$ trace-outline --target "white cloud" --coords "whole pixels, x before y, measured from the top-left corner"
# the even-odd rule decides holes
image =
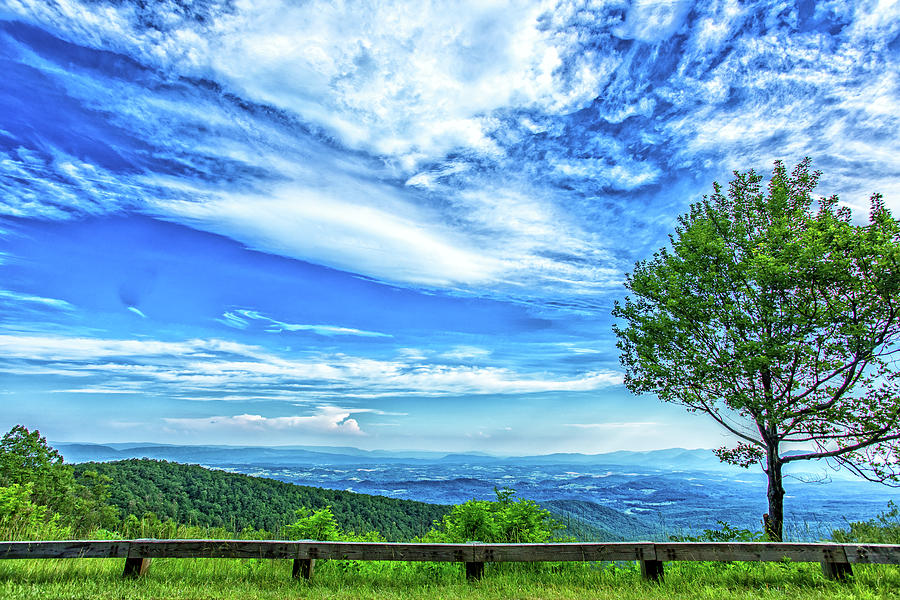
[[[261,321],[268,324],[267,331],[274,333],[300,331],[309,331],[319,335],[331,337],[337,336],[380,337],[389,338],[393,336],[387,334],[333,325],[316,325],[288,323],[267,317],[256,311],[243,309],[234,311],[247,319]],[[244,324],[241,328],[247,327],[247,321],[236,316],[232,313],[226,313],[221,321],[231,325],[231,321]]]
[[[623,37],[653,43],[662,41],[674,34],[682,25],[687,14],[691,8],[692,2],[688,0],[634,0],[627,12],[624,24],[617,29],[616,33]]]
[[[438,287],[485,283],[498,276],[503,263],[468,246],[470,241],[441,225],[439,215],[425,215],[410,204],[398,210],[390,210],[398,202],[392,190],[377,187],[359,188],[341,193],[337,190],[317,190],[301,185],[274,190],[265,196],[223,196],[203,203],[175,201],[157,203],[156,213],[188,222],[197,227],[239,240],[251,248],[307,261],[384,280]]]
[[[400,360],[417,362],[424,361],[431,352],[417,348],[401,348],[396,351],[397,356]]]
[[[350,435],[354,436],[365,435],[356,420],[351,418],[352,414],[367,411],[341,408],[334,406],[318,406],[314,415],[301,416],[266,417],[261,415],[244,414],[232,416],[215,416],[200,418],[164,418],[166,424],[175,429],[193,431],[207,431],[212,430],[223,436],[230,430],[262,433],[276,431],[291,431],[299,433],[332,434]]]
[[[4,301],[9,303],[22,304],[33,307],[42,307],[66,311],[70,311],[76,309],[73,305],[64,300],[39,296],[6,290],[0,290],[0,301]]]
[[[202,396],[177,396],[177,399],[201,402],[219,401],[234,402],[288,402],[292,403],[296,406],[301,406],[297,401],[296,397],[291,395],[277,394],[263,394],[223,395],[212,393]]]
[[[661,425],[657,422],[608,422],[606,423],[569,424],[565,424],[565,426],[582,429],[605,430],[634,429],[639,429]]]
[[[440,354],[441,358],[457,361],[468,361],[486,358],[491,355],[491,351],[488,349],[474,346],[465,345],[461,346],[457,346],[450,350]]]
[[[137,389],[124,389],[97,387],[87,387],[83,388],[77,388],[52,390],[53,393],[78,394],[131,394],[142,393]]]
[[[886,47],[900,32],[900,7],[896,2],[816,3],[815,16],[848,22],[840,33],[796,32],[798,11],[781,3],[655,1],[553,2],[325,2],[237,1],[229,11],[213,3],[98,4],[73,0],[7,2],[2,17],[23,19],[77,44],[121,53],[151,67],[156,86],[54,61],[11,39],[15,59],[43,73],[86,110],[106,115],[110,125],[154,146],[153,157],[179,167],[177,176],[148,167],[142,175],[115,174],[46,142],[45,154],[19,147],[0,153],[0,213],[57,220],[132,209],[231,237],[250,247],[402,285],[443,289],[532,301],[562,296],[592,297],[619,288],[632,240],[623,241],[615,225],[618,216],[635,212],[634,223],[654,226],[633,235],[650,237],[691,199],[671,200],[671,172],[727,174],[733,168],[768,168],[775,157],[794,163],[806,154],[829,162],[828,187],[862,208],[870,191],[883,191],[891,208],[900,208],[900,98],[896,54]],[[222,86],[214,92],[179,83],[186,77]],[[637,193],[657,184],[665,190],[637,201]],[[223,323],[240,328],[241,321],[224,315]],[[147,151],[139,148],[131,158],[145,160]]]
[[[389,5],[373,2],[344,5],[321,1],[296,4],[272,0],[236,3],[234,11],[220,13],[202,23],[188,19],[171,18],[165,27],[145,28],[131,5],[116,8],[65,0],[48,7],[43,1],[14,1],[8,12],[53,29],[77,43],[132,54],[156,66],[191,76],[215,76],[243,95],[291,111],[325,128],[348,146],[415,162],[439,157],[456,148],[471,148],[492,154],[499,151],[485,134],[485,116],[497,108],[528,105],[540,106],[558,112],[575,110],[597,94],[595,69],[586,67],[569,72],[564,79],[558,72],[568,45],[578,39],[575,32],[544,30],[538,18],[556,8],[555,3],[517,1],[498,3],[471,1],[459,4],[411,1]],[[155,18],[184,13],[158,6],[151,12]]]
[[[202,357],[208,352],[228,354],[233,353],[256,358],[263,356],[261,348],[222,340],[191,340],[179,342],[168,342],[152,340],[133,340],[56,336],[12,335],[0,334],[0,357],[15,358],[38,361],[94,361],[115,357],[149,357],[166,356],[183,358]]]
[[[229,311],[224,313],[221,318],[216,319],[216,321],[225,325],[238,329],[246,329],[250,323],[246,319],[233,312]]]
[[[148,318],[147,317],[139,308],[133,306],[129,306],[128,305],[127,310],[140,317],[144,319]]]
[[[328,355],[305,353],[288,357],[265,351],[257,347],[218,340],[193,340],[178,342],[0,335],[0,371],[19,374],[50,374],[61,376],[103,378],[105,389],[124,389],[206,399],[254,396],[289,399],[295,402],[304,398],[410,396],[434,397],[473,394],[513,394],[558,391],[588,391],[621,384],[622,374],[611,372],[586,372],[574,377],[561,377],[548,373],[521,373],[507,368],[434,364],[415,359],[379,360],[338,354]],[[472,348],[465,356],[473,356]]]
[[[606,159],[589,158],[579,159],[551,159],[550,166],[560,174],[571,177],[586,178],[592,178],[597,184],[606,186],[614,189],[631,191],[655,182],[663,175],[656,166],[651,164],[640,164],[623,156],[620,161],[613,162]]]

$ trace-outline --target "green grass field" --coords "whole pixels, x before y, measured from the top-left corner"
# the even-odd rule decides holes
[[[528,599],[663,599],[676,598],[743,599],[900,598],[900,568],[893,566],[856,566],[851,581],[835,582],[824,579],[818,564],[746,563],[666,563],[665,580],[659,584],[643,582],[636,564],[600,564],[488,565],[484,579],[476,582],[466,582],[461,564],[362,563],[343,561],[318,562],[312,581],[292,580],[290,561],[209,559],[155,559],[144,578],[122,579],[122,559],[67,559],[63,560],[0,560],[0,598],[7,599],[227,599],[339,599],[360,598],[410,600],[523,598]]]

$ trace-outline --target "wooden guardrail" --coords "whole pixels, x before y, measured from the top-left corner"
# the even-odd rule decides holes
[[[475,542],[460,544],[241,540],[171,540],[137,539],[116,541],[20,541],[0,542],[0,559],[107,558],[125,558],[124,576],[139,576],[145,574],[152,558],[188,558],[293,559],[293,577],[312,578],[316,560],[408,561],[465,562],[467,578],[476,579],[483,575],[485,562],[502,562],[640,561],[643,578],[658,581],[663,575],[663,563],[667,561],[771,561],[820,562],[826,577],[841,580],[852,573],[852,564],[900,564],[900,545],[812,543],[716,542],[659,542],[508,544],[484,544]]]

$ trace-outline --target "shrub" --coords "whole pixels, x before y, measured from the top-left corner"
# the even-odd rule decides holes
[[[478,541],[486,543],[537,543],[549,541],[561,526],[552,517],[550,512],[542,508],[532,500],[513,499],[514,491],[508,488],[496,489],[497,501],[473,500],[454,506],[449,514],[443,517],[422,540],[431,542],[462,543],[469,541]]]
[[[833,530],[832,539],[837,542],[844,543],[869,543],[900,544],[900,507],[892,501],[889,501],[887,510],[881,513],[871,520],[862,522],[850,522],[848,530]]]
[[[724,521],[716,521],[720,529],[704,529],[700,535],[696,536],[681,536],[677,535],[669,536],[670,541],[701,542],[727,542],[731,541],[744,542],[751,542],[762,541],[766,538],[763,533],[758,531],[755,532],[748,529],[734,528]]]
[[[315,511],[302,507],[296,511],[296,520],[282,528],[282,534],[285,539],[302,540],[333,541],[359,541],[382,542],[386,540],[379,531],[372,531],[362,535],[350,530],[343,530],[338,524],[330,507],[326,507]]]
[[[23,485],[15,484],[5,487],[0,487],[0,537],[6,540],[51,539],[66,539],[72,537],[72,531],[71,527],[63,525],[60,515],[53,512],[46,506],[35,504],[32,500],[32,483]]]

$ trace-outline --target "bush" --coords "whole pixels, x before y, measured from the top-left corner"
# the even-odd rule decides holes
[[[339,541],[362,541],[381,542],[385,541],[384,536],[376,531],[369,532],[365,534],[358,534],[349,530],[343,530],[338,524],[330,507],[312,511],[304,506],[296,511],[296,520],[282,528],[282,535],[285,539],[298,540]]]
[[[508,488],[496,489],[497,501],[472,500],[452,508],[450,513],[439,522],[435,522],[433,529],[423,537],[421,541],[444,543],[462,543],[470,541],[477,541],[485,543],[537,543],[550,541],[556,531],[562,526],[553,519],[550,512],[541,508],[534,500],[513,500],[514,491]]]
[[[302,507],[296,511],[297,519],[292,523],[284,526],[282,531],[286,539],[296,540],[300,539],[324,541],[336,541],[344,535],[336,522],[330,507],[311,512],[307,507]]]
[[[724,521],[717,521],[720,529],[704,529],[700,535],[696,536],[683,536],[675,535],[669,536],[670,541],[683,542],[727,542],[731,541],[742,542],[754,542],[766,540],[764,534],[758,531],[755,532],[748,529],[734,528]]]
[[[0,487],[0,537],[5,540],[58,539],[66,539],[72,537],[72,528],[62,524],[61,516],[53,512],[46,506],[35,504],[32,500],[32,483],[23,485],[15,484],[5,487]]]
[[[900,508],[893,501],[889,501],[887,510],[879,514],[873,519],[863,522],[849,522],[849,530],[833,530],[832,539],[837,542],[844,543],[869,543],[900,544]]]

